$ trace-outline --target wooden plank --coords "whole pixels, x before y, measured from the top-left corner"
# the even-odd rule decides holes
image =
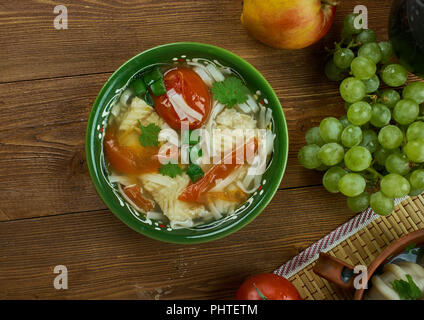
[[[85,160],[84,144],[86,124],[92,104],[98,92],[110,74],[93,75],[0,84],[0,174],[0,194],[5,195],[0,204],[0,210],[12,219],[16,219],[72,212],[104,209],[105,205],[101,202],[90,180]],[[318,123],[323,116],[337,113],[341,111],[334,88],[327,82],[322,82],[326,92],[327,108],[316,108],[323,101],[321,96],[302,97],[301,89],[291,93],[291,97],[283,101],[289,128],[290,144],[290,153],[286,174],[281,187],[286,188],[321,184],[321,174],[301,168],[297,161],[297,151],[304,143],[304,134],[307,129]],[[1,214],[0,220],[7,219]]]
[[[0,208],[0,221],[5,221],[10,220],[10,219]]]
[[[0,22],[2,50],[0,50],[0,82],[56,77],[113,71],[126,60],[144,50],[160,44],[178,41],[198,41],[220,46],[230,50],[251,62],[269,79],[274,87],[288,90],[299,87],[305,82],[314,82],[322,71],[322,65],[319,61],[325,57],[324,45],[325,41],[304,50],[294,51],[278,50],[266,47],[247,35],[240,22],[240,16],[242,9],[241,1],[231,0],[200,1],[192,0],[174,0],[166,1],[138,0],[126,1],[110,0],[104,1],[72,0],[65,3],[68,9],[68,30],[55,30],[53,23],[55,16],[53,8],[60,3],[44,0],[36,1],[22,0],[20,1],[3,1],[0,5]],[[382,38],[385,34],[390,6],[386,0],[360,2],[368,6],[370,27],[375,29]],[[331,43],[340,27],[346,13],[351,12],[358,1],[344,0],[339,4],[335,27],[327,38],[327,43]]]
[[[0,204],[0,220],[18,219],[64,213],[106,209],[98,196],[90,180],[85,160],[84,144],[86,124],[92,103],[109,74],[81,76],[3,84],[0,84],[0,168],[0,193],[2,197]],[[344,110],[338,101],[337,89],[335,85],[323,80],[320,85],[324,94],[304,97],[301,88],[282,101],[288,124],[290,141],[289,156],[286,173],[280,188],[290,188],[321,184],[321,173],[302,168],[297,162],[297,152],[304,144],[304,135],[307,129],[318,124],[323,117],[333,115],[341,116]]]
[[[188,246],[163,243],[142,236],[128,228],[108,211],[97,211],[5,222],[0,222],[0,299],[123,299],[228,299],[233,297],[236,290],[246,276],[257,273],[270,272],[350,218],[353,214],[349,212],[342,197],[327,194],[320,186],[287,190],[280,190],[273,201],[259,217],[243,229],[223,239],[210,243]],[[65,265],[68,270],[68,290],[57,290],[52,286],[55,275],[52,271],[56,265]]]
[[[48,1],[26,1],[16,3],[2,3],[0,9],[1,40],[4,46],[0,53],[0,81],[10,81],[0,85],[0,186],[0,192],[5,196],[0,205],[0,220],[24,218],[77,211],[97,210],[106,208],[96,194],[88,176],[83,152],[85,127],[91,105],[102,85],[110,74],[101,72],[111,71],[131,56],[151,46],[172,41],[187,40],[207,42],[225,47],[246,58],[264,74],[275,89],[284,107],[289,127],[290,151],[287,171],[281,187],[286,188],[321,184],[321,174],[302,169],[296,161],[297,150],[304,144],[304,133],[324,117],[343,114],[342,102],[337,93],[338,84],[329,82],[324,76],[321,62],[325,57],[324,45],[336,37],[345,13],[352,9],[353,1],[344,1],[340,7],[335,27],[325,41],[304,50],[296,51],[275,50],[262,45],[248,36],[239,23],[240,3],[228,0],[210,2],[202,1],[170,1],[165,5],[160,1],[105,2],[73,1],[69,3],[69,29],[59,31],[52,28],[52,3]],[[378,1],[370,3],[370,26],[384,33],[388,9],[378,5]],[[37,78],[65,76],[67,77],[34,81],[10,82]],[[71,76],[85,73],[97,73],[89,76]]]
[[[105,206],[97,195],[89,177],[87,166],[85,162],[85,129],[92,102],[101,85],[106,79],[107,75],[97,75],[94,82],[93,76],[83,78],[79,77],[15,83],[0,86],[0,122],[2,123],[0,131],[0,167],[1,195],[0,210],[11,219],[24,218],[69,212],[103,209]]]
[[[343,0],[339,7],[335,25],[325,40],[305,50],[287,51],[268,48],[247,35],[240,23],[241,1],[229,0],[204,1],[190,0],[143,0],[117,1],[70,0],[66,2],[69,12],[69,29],[60,31],[53,28],[53,9],[57,2],[46,0],[4,1],[0,5],[0,121],[0,299],[80,298],[187,299],[231,299],[244,277],[255,273],[270,272],[353,216],[346,206],[344,197],[328,193],[321,187],[303,187],[321,183],[321,174],[302,169],[297,163],[296,155],[304,140],[304,132],[326,116],[341,116],[344,111],[338,92],[338,84],[329,82],[324,76],[323,65],[326,55],[325,47],[337,39],[343,17],[359,2],[351,0]],[[287,171],[281,187],[295,189],[280,190],[267,208],[254,222],[231,236],[209,244],[186,246],[161,243],[142,236],[129,229],[107,210],[96,193],[89,178],[85,162],[84,143],[85,128],[92,103],[101,87],[113,70],[137,53],[156,45],[175,41],[199,41],[221,46],[245,58],[264,74],[280,98],[285,111],[290,133],[290,153]],[[381,41],[386,39],[389,5],[386,0],[360,2],[369,8],[369,26],[376,31]],[[69,273],[69,289],[61,291],[53,289],[53,267],[60,264],[67,265]]]

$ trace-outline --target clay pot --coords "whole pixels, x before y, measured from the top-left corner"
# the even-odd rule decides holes
[[[356,290],[353,285],[354,279],[356,275],[353,271],[354,267],[347,264],[341,260],[324,253],[320,253],[320,256],[316,264],[313,269],[314,273],[338,286],[343,289],[350,290],[355,290],[354,300],[359,300],[363,299],[365,289],[360,289]],[[368,278],[368,282],[379,267],[389,262],[394,257],[403,252],[409,246],[413,244],[419,245],[424,244],[424,229],[420,229],[420,230],[410,233],[394,242],[381,252],[379,256],[370,264],[367,270],[368,272]]]

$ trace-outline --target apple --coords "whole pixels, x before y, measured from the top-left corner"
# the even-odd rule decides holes
[[[330,0],[244,0],[241,21],[243,25],[252,36],[265,44],[276,48],[291,49],[300,49],[311,45],[321,39],[329,30],[334,20],[336,8],[334,1]]]

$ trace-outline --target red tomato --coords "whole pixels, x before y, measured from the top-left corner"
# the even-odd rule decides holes
[[[152,202],[147,199],[141,194],[140,188],[137,184],[132,186],[128,186],[123,189],[124,193],[140,208],[145,211],[151,211],[154,207]]]
[[[178,199],[182,201],[195,202],[200,202],[203,195],[209,190],[213,188],[215,184],[218,179],[225,179],[233,171],[242,165],[240,163],[246,162],[248,154],[248,150],[250,150],[250,156],[256,153],[258,146],[257,138],[253,138],[240,148],[244,149],[243,155],[243,159],[238,158],[239,153],[237,149],[232,151],[232,153],[227,155],[227,157],[232,159],[230,163],[226,163],[227,158],[222,159],[220,163],[214,165],[201,179],[185,188],[178,198]]]
[[[157,155],[159,150],[157,147],[147,148],[142,147],[141,145],[137,147],[129,147],[121,146],[116,136],[114,128],[112,127],[107,130],[104,141],[104,147],[105,157],[110,165],[113,169],[126,174],[137,174],[157,171],[160,166]]]
[[[235,299],[240,300],[302,300],[296,288],[286,279],[280,276],[273,274],[258,274],[260,275],[255,275],[247,279],[241,286],[237,292]]]
[[[166,73],[164,77],[164,81],[167,91],[174,89],[176,93],[181,94],[187,104],[193,109],[202,115],[202,119],[200,120],[195,119],[189,122],[189,129],[195,129],[201,127],[208,117],[211,110],[211,101],[208,87],[207,86],[196,72],[188,68],[177,68]],[[181,129],[181,121],[168,98],[167,94],[159,96],[154,96],[154,105],[157,112],[167,123],[171,127],[177,130]],[[182,121],[188,121],[187,119]]]

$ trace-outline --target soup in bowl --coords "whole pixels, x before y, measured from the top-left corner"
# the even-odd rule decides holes
[[[89,171],[97,191],[111,211],[130,227],[147,236],[164,241],[178,243],[197,243],[221,238],[241,228],[254,219],[265,207],[273,197],[281,181],[287,160],[288,142],[286,122],[278,99],[269,84],[256,69],[239,57],[223,49],[200,43],[174,43],[150,49],[131,59],[117,70],[105,84],[95,102],[88,122],[86,148]]]

